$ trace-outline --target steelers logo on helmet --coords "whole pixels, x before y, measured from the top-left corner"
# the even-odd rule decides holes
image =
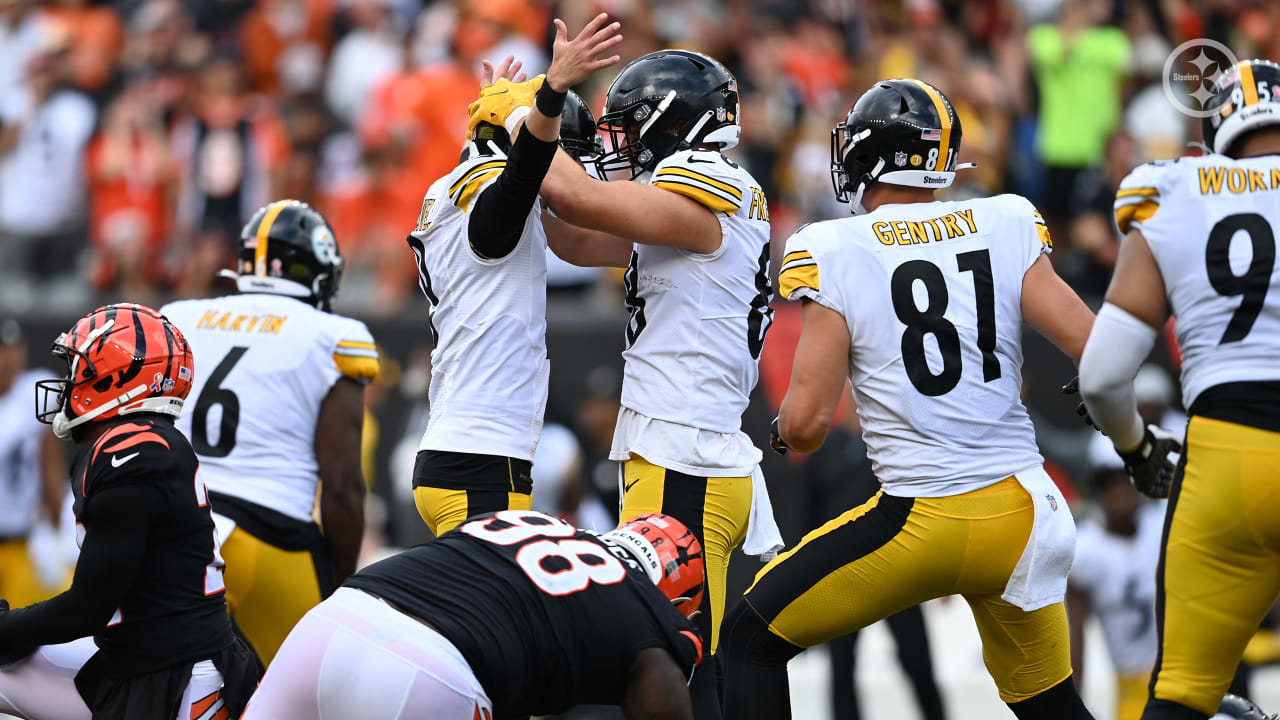
[[[1215,153],[1233,155],[1233,146],[1247,133],[1262,128],[1280,125],[1280,65],[1269,60],[1251,59],[1240,62],[1221,74],[1214,86],[1214,93],[1209,103],[1218,109],[1202,119],[1202,128],[1205,144]]]
[[[242,230],[235,269],[220,271],[219,276],[235,279],[240,292],[253,292],[283,295],[298,298],[327,311],[333,296],[337,293],[344,264],[334,234],[324,218],[307,204],[294,200],[280,200],[260,208]]]
[[[957,161],[962,134],[961,123],[949,99],[935,87],[918,79],[886,79],[874,85],[856,101],[844,120],[833,129],[831,139],[831,176],[837,199],[849,204],[854,213],[863,213],[862,197],[876,182],[933,189],[951,186],[958,168]]]

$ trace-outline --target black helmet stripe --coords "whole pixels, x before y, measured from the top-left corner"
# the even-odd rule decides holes
[[[161,317],[161,324],[165,333],[167,349],[164,377],[168,379],[172,377],[171,373],[174,360],[177,352],[176,341],[171,323],[165,318]]]
[[[104,324],[115,319],[119,309],[119,305],[113,304],[106,307],[103,313],[105,317],[103,318]],[[94,352],[101,352],[110,333],[105,331],[98,339],[97,346]],[[93,313],[90,317],[90,333],[95,329],[97,313]]]
[[[146,336],[136,304],[130,310],[135,328],[135,347],[132,360],[128,368],[120,374],[116,387],[121,388],[129,381],[138,376],[141,372],[143,361],[146,355]]]

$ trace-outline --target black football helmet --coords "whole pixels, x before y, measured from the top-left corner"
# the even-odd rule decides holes
[[[630,170],[632,178],[653,170],[664,159],[674,153],[699,144],[717,145],[721,150],[735,147],[740,136],[739,101],[736,79],[721,63],[703,54],[684,50],[661,50],[638,58],[624,68],[610,85],[598,128],[609,137],[609,148],[595,163],[601,177],[607,179],[613,171]]]
[[[1275,716],[1268,715],[1254,703],[1242,697],[1232,694],[1227,694],[1223,699],[1218,710],[1211,720],[1275,720]]]
[[[949,187],[954,179],[962,132],[961,123],[949,100],[932,85],[915,79],[892,79],[877,83],[858,99],[844,120],[833,129],[831,137],[831,175],[837,198],[849,204],[855,213],[863,212],[861,202],[866,190],[877,182],[935,189]]]
[[[1280,125],[1280,65],[1269,60],[1253,59],[1242,61],[1220,76],[1214,90],[1206,105],[1218,109],[1202,120],[1204,143],[1215,153],[1233,155],[1232,145],[1247,132],[1264,127]]]
[[[583,161],[600,156],[604,151],[602,140],[597,131],[595,118],[584,100],[574,91],[570,90],[567,94],[564,108],[561,114],[561,124],[559,138],[559,144],[568,154],[578,160]]]
[[[329,310],[332,297],[337,293],[344,264],[334,234],[323,217],[307,204],[294,200],[280,200],[260,208],[242,230],[235,270],[223,270],[218,275],[235,279],[240,292],[257,292],[284,295],[304,300],[325,311]]]

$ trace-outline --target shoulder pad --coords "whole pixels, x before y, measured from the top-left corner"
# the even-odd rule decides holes
[[[779,292],[784,299],[791,299],[791,295],[801,288],[808,288],[814,291],[820,291],[820,271],[817,257],[821,252],[823,243],[820,231],[824,223],[818,222],[804,225],[788,238],[779,272]]]
[[[1141,229],[1141,223],[1154,216],[1159,207],[1161,193],[1168,184],[1166,177],[1171,170],[1178,167],[1177,163],[1162,162],[1143,164],[1131,171],[1120,184],[1114,204],[1114,215],[1117,226],[1121,234],[1127,234],[1130,229]]]
[[[1033,222],[1041,244],[1041,251],[1045,253],[1052,252],[1053,244],[1047,225],[1042,215],[1031,201],[1022,195],[1011,193],[1006,193],[991,198],[1001,202],[1005,211],[1014,216],[1029,217]]]
[[[737,164],[716,151],[688,150],[676,153],[663,160],[655,169],[649,184],[689,197],[716,212],[722,212],[731,216],[739,210],[750,193],[752,184],[748,180],[749,176]]]
[[[483,155],[463,161],[448,177],[448,186],[445,191],[450,201],[461,210],[467,210],[472,200],[484,184],[496,178],[506,166],[507,160],[506,156]]]
[[[91,452],[85,483],[84,493],[88,495],[95,486],[100,486],[104,481],[169,469],[175,464],[175,451],[180,451],[181,447],[175,447],[177,431],[146,420],[134,422],[126,421],[115,425],[95,441]]]
[[[354,319],[338,316],[333,316],[336,321],[336,339],[332,351],[334,363],[341,374],[358,382],[367,383],[375,379],[380,371],[380,356],[376,343],[364,323]]]

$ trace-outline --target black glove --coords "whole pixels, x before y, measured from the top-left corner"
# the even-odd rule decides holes
[[[1076,412],[1084,421],[1089,426],[1101,431],[1100,427],[1097,425],[1089,414],[1086,405],[1083,400],[1080,400],[1076,407]],[[1079,377],[1078,375],[1061,388],[1060,392],[1065,395],[1079,395]]]
[[[781,437],[779,433],[779,418],[775,417],[771,424],[770,437],[770,447],[777,453],[781,455],[786,455],[789,449],[789,445]]]
[[[1121,459],[1135,486],[1148,497],[1160,499],[1169,497],[1177,462],[1176,456],[1182,452],[1181,439],[1176,435],[1154,425],[1147,425],[1140,445],[1134,450],[1128,453],[1121,453]],[[1175,455],[1174,460],[1169,457],[1171,453]]]

